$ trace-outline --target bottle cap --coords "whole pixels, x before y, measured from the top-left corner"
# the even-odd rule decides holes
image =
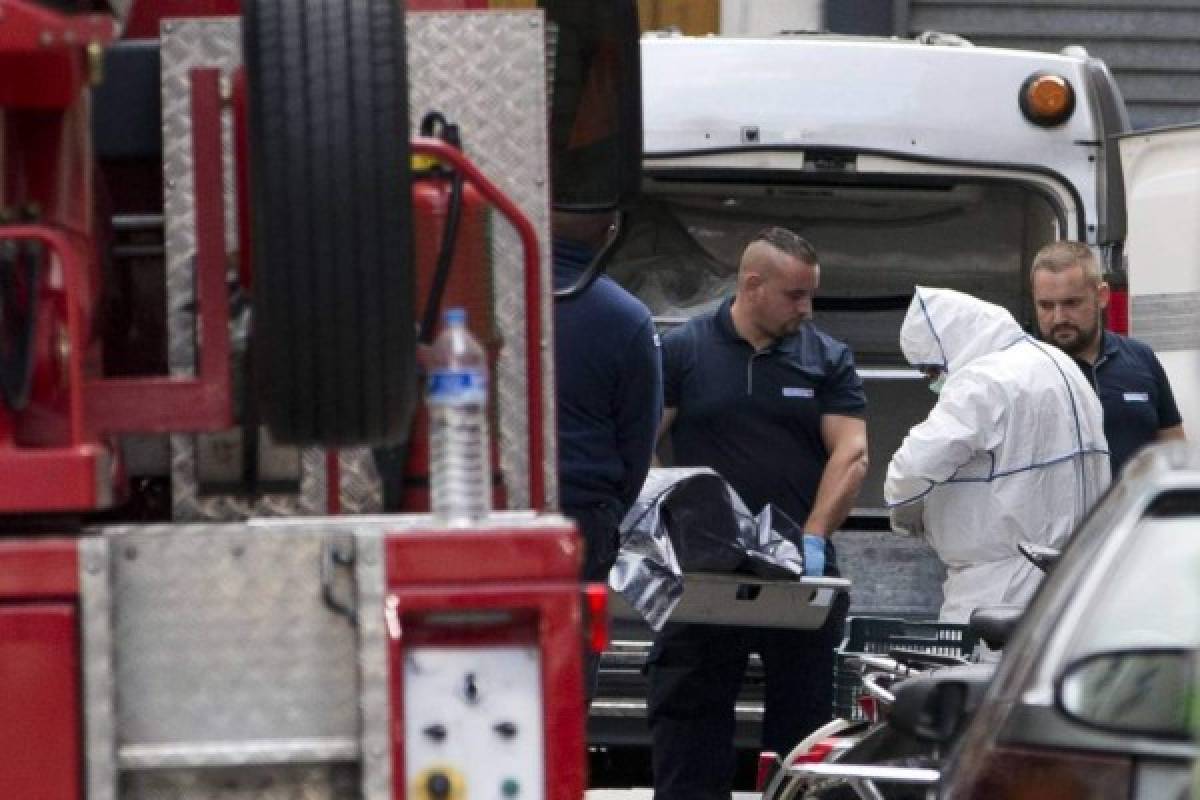
[[[444,316],[444,320],[447,325],[465,325],[466,319],[466,310],[460,307],[454,307],[446,309]]]

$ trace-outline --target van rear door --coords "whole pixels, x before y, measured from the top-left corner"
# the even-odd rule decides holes
[[[1125,248],[1130,296],[1130,333],[1154,348],[1168,374],[1186,430],[1194,436],[1200,433],[1200,124],[1129,134],[1118,139],[1125,181],[1128,228]]]

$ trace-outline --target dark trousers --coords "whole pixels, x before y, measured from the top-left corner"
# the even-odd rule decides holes
[[[762,749],[786,754],[796,743],[832,718],[835,649],[841,638],[850,598],[839,594],[823,627],[812,631],[668,624],[657,638],[648,660],[649,687],[648,714],[651,733],[655,800],[729,800],[736,767],[735,734],[735,704],[751,650],[760,653],[765,671],[765,687]],[[837,575],[836,557],[831,544],[827,546],[827,575]]]
[[[615,561],[619,547],[618,519],[616,513],[607,505],[598,504],[575,508],[564,508],[563,513],[575,520],[584,541],[584,562],[580,578],[585,582],[607,583],[608,575]],[[600,655],[593,652],[585,643],[583,656],[584,668],[584,686],[588,704],[595,695]]]

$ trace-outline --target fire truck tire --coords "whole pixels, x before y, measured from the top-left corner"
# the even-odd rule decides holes
[[[336,446],[400,441],[408,431],[415,400],[415,352],[406,66],[402,4],[394,0],[246,0],[243,6],[253,250],[254,342],[261,413],[277,440],[288,443]]]

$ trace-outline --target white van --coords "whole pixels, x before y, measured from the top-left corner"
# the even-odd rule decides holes
[[[753,232],[770,223],[792,228],[813,242],[822,260],[822,284],[817,303],[817,324],[852,346],[868,391],[871,469],[859,503],[858,516],[882,515],[882,480],[889,459],[910,427],[924,417],[934,401],[919,373],[908,368],[898,347],[898,329],[915,284],[954,287],[1005,306],[1026,326],[1034,324],[1027,269],[1040,246],[1059,237],[1086,241],[1101,250],[1117,289],[1125,288],[1121,257],[1126,225],[1120,164],[1113,136],[1129,129],[1122,99],[1105,65],[1081,52],[1058,55],[968,46],[956,37],[928,37],[932,43],[804,34],[771,38],[645,37],[641,49],[645,148],[643,199],[628,219],[628,237],[608,272],[645,301],[667,326],[713,306],[732,290],[738,256]]]

